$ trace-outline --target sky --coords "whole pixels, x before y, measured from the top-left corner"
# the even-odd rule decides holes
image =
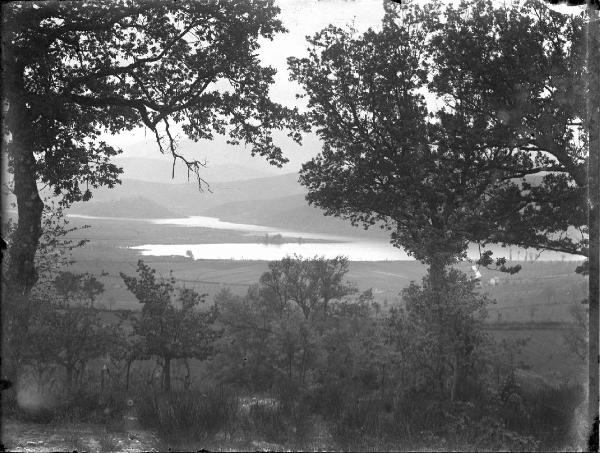
[[[305,101],[296,99],[295,95],[301,92],[299,85],[289,80],[287,68],[287,56],[301,57],[307,54],[306,35],[312,35],[330,24],[342,27],[352,25],[359,33],[371,28],[379,29],[383,15],[383,0],[277,0],[276,3],[281,9],[280,17],[288,33],[276,35],[272,41],[262,40],[259,55],[263,63],[277,69],[274,84],[271,88],[271,95],[273,100],[288,106],[302,106]],[[250,158],[249,153],[243,146],[233,147],[225,144],[225,139],[217,137],[215,143],[202,142],[196,147],[189,144],[185,148],[194,150],[194,156],[207,161],[209,165],[235,163],[276,174],[297,171],[303,162],[308,160],[320,151],[318,139],[313,135],[306,137],[305,146],[301,147],[290,141],[278,142],[291,162],[280,169],[269,165],[260,158]],[[106,136],[105,140],[111,144],[124,150],[123,157],[138,156],[171,160],[166,156],[161,156],[153,140],[153,135],[143,129],[139,129],[116,136]],[[580,8],[567,7],[566,5],[555,5],[551,8],[567,13],[580,12]],[[499,4],[510,3],[512,0],[494,0]],[[458,3],[458,0],[445,0],[445,3]]]

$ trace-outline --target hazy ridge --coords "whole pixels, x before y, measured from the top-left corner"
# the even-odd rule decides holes
[[[145,197],[139,196],[137,197],[125,198],[114,201],[106,201],[104,202],[92,201],[84,203],[79,203],[71,209],[71,213],[86,215],[102,217],[146,218],[170,218],[181,217],[180,213],[170,210],[164,206]]]

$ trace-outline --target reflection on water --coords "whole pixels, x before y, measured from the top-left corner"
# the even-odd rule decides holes
[[[140,250],[142,255],[161,256],[189,256],[189,250],[196,259],[255,260],[278,260],[295,254],[305,257],[323,256],[330,259],[342,255],[347,257],[351,261],[393,261],[414,260],[405,251],[399,249],[384,241],[367,241],[355,239],[350,242],[326,243],[292,243],[276,244],[254,243],[189,244],[147,244],[130,248]],[[531,249],[527,251],[514,248],[511,253],[513,260],[518,261],[548,261],[555,260],[580,261],[581,257],[573,255],[566,255],[547,251],[541,254]],[[489,247],[494,253],[494,257],[503,257],[509,258],[509,251],[500,247]],[[470,259],[476,259],[480,256],[477,246],[471,246],[468,255]]]
[[[346,256],[351,261],[390,261],[413,260],[403,251],[393,247],[389,244],[384,242],[376,242],[357,241],[350,243],[306,243],[300,244],[296,243],[274,244],[248,243],[196,244],[147,244],[130,248],[140,250],[142,255],[165,256],[186,256],[190,250],[194,257],[200,259],[267,260],[265,261],[278,260],[296,254],[306,257],[323,256],[327,258],[333,258],[340,255]]]
[[[390,261],[413,260],[405,251],[394,247],[385,240],[367,240],[354,237],[286,230],[274,227],[228,222],[213,217],[197,216],[168,219],[130,219],[76,215],[72,217],[121,221],[133,220],[158,225],[173,225],[185,227],[208,228],[244,232],[249,235],[280,234],[286,238],[319,239],[332,242],[320,243],[299,243],[293,242],[281,244],[249,243],[197,244],[147,244],[130,248],[140,250],[143,255],[166,256],[186,256],[190,250],[196,259],[275,260],[296,254],[306,257],[323,256],[330,258],[341,255],[345,256],[352,261]],[[548,251],[541,252],[535,249],[524,249],[516,247],[503,247],[491,245],[482,250],[493,250],[493,258],[504,257],[510,261],[580,261],[584,258],[580,256]],[[468,254],[469,259],[479,259],[479,247],[473,244],[469,247]]]
[[[309,233],[305,232],[288,230],[280,228],[249,224],[236,223],[224,221],[214,217],[198,216],[192,216],[184,218],[158,219],[150,219],[149,221],[154,224],[171,225],[176,225],[184,227],[197,227],[226,230],[237,231],[249,233],[268,233],[281,234],[287,237],[301,237],[304,239],[322,239],[334,241],[354,241],[355,238],[343,236],[320,233]]]

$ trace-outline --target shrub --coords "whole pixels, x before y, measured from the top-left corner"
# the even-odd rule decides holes
[[[197,389],[184,391],[174,391],[167,395],[156,396],[148,392],[138,396],[136,404],[139,422],[144,427],[156,429],[167,441],[182,438],[192,441],[205,440],[227,426],[233,426],[237,410],[237,398],[233,392],[220,389],[212,389],[204,393]]]
[[[528,392],[517,390],[499,406],[498,413],[511,429],[522,434],[529,434],[540,440],[540,447],[545,450],[563,449],[567,446],[575,445],[578,441],[575,426],[575,412],[577,408],[584,400],[584,390],[581,385],[564,384],[557,387],[544,387]],[[518,404],[518,410],[514,409]]]

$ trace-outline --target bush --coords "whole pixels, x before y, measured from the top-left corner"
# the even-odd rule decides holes
[[[504,399],[498,409],[499,416],[513,430],[522,434],[531,435],[540,440],[540,449],[547,450],[563,449],[567,446],[576,445],[578,441],[575,426],[575,410],[584,402],[584,390],[581,385],[570,385],[564,384],[558,387],[543,387],[534,391],[526,392],[517,388],[509,397]]]
[[[20,400],[15,391],[11,390],[2,395],[2,401],[3,415],[27,422],[40,423],[67,423],[80,422],[107,423],[121,419],[126,405],[126,399],[124,393],[116,391],[107,392],[102,395],[92,392],[80,390],[65,396],[60,396],[51,392],[36,393],[35,389],[25,395],[25,400]]]
[[[167,440],[172,440],[185,438],[191,441],[205,440],[224,428],[233,426],[237,410],[237,399],[234,393],[228,390],[218,389],[212,389],[204,393],[197,389],[184,391],[174,391],[169,395],[156,396],[148,392],[140,395],[136,403],[138,418],[141,425],[145,427],[155,429]]]
[[[244,430],[252,437],[256,436],[269,442],[278,442],[287,440],[289,429],[289,422],[282,407],[277,405],[252,404],[248,412],[243,419]]]

